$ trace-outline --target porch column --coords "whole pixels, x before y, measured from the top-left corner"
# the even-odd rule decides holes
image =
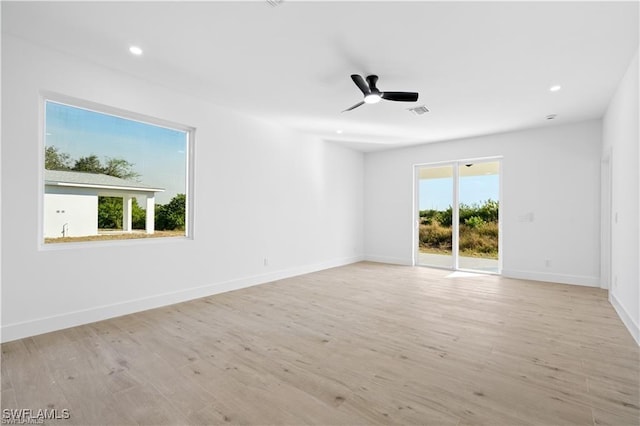
[[[155,193],[150,193],[152,194],[146,196],[146,215],[145,228],[147,234],[153,234],[155,229],[155,211],[154,213],[155,205]]]
[[[122,227],[124,232],[132,232],[132,195],[123,195],[123,218]]]

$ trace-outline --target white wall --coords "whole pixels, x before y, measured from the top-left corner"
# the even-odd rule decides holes
[[[360,260],[362,253],[362,220],[363,154],[217,107],[211,104],[3,34],[2,41],[2,335],[4,341],[240,287]],[[38,236],[38,192],[41,184],[39,90],[49,91],[196,127],[194,214],[194,240],[142,241],[125,245],[121,243],[39,250]]]
[[[366,259],[412,265],[413,217],[413,168],[414,164],[497,156],[503,156],[501,214],[503,229],[503,275],[507,276],[593,286],[599,286],[600,174],[601,126],[599,119],[575,124],[557,125],[541,128],[373,153],[365,154],[365,253]],[[522,222],[518,218],[533,212],[533,222]],[[546,258],[551,261],[550,266],[545,265]]]
[[[640,209],[640,172],[639,93],[638,53],[637,52],[611,101],[603,120],[603,156],[611,155],[612,173],[611,276],[610,300],[638,343],[640,344]]]
[[[63,236],[63,229],[65,232],[65,236],[73,237],[94,235],[98,235],[98,194],[92,193],[75,188],[68,188],[62,192],[56,187],[48,187],[44,196],[43,234],[45,238],[57,238]]]

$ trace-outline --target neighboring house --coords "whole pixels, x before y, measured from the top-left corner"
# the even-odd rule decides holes
[[[154,233],[154,219],[155,193],[165,189],[152,187],[142,183],[123,179],[107,175],[81,172],[45,170],[44,221],[44,238],[91,236],[98,234],[98,196],[119,197],[123,198],[123,231],[132,232],[132,198],[142,196],[146,197],[146,232],[150,234]]]

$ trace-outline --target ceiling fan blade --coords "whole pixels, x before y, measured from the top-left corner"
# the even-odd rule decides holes
[[[350,111],[364,104],[366,102],[363,101],[341,112],[345,112]]]
[[[391,101],[412,102],[417,101],[419,94],[415,92],[383,92],[381,96],[383,99]]]
[[[357,74],[353,74],[352,73],[351,78],[353,81],[358,87],[362,92],[365,95],[369,94],[370,92],[369,86],[367,84],[363,78],[363,77]]]

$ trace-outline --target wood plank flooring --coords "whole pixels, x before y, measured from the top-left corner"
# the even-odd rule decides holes
[[[426,425],[640,425],[640,351],[608,302],[605,290],[486,276],[452,278],[449,271],[386,265],[365,262],[2,344],[2,408],[70,409],[70,419],[44,422],[57,425],[216,424],[269,425]]]

